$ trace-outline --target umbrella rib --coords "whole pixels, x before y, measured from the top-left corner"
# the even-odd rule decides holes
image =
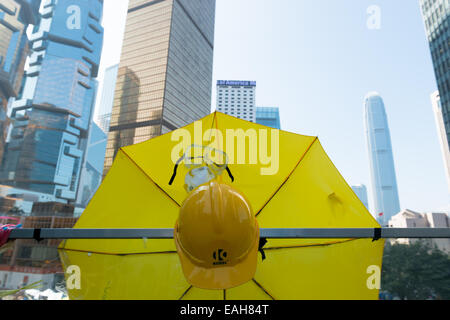
[[[316,243],[316,244],[301,245],[295,246],[288,246],[272,247],[264,248],[265,252],[267,250],[272,250],[289,249],[298,248],[317,247],[330,246],[332,245],[341,244],[357,240],[360,240],[358,239],[349,239],[347,240],[330,242],[321,244]]]
[[[182,300],[184,296],[188,293],[193,286],[192,285],[188,287],[188,288],[181,296],[178,300]]]
[[[278,192],[285,184],[289,179],[294,172],[298,167],[302,160],[303,160],[314,144],[318,139],[316,136],[314,139],[308,147],[297,163],[293,169],[282,183],[272,195],[264,204],[258,212],[257,211],[256,217],[258,217],[261,213],[262,211],[267,205],[274,197]]]
[[[211,127],[211,133],[212,135],[212,130],[215,129],[217,133],[219,131],[218,124],[218,120],[217,111],[215,111],[213,121]],[[222,146],[222,143],[220,139],[218,139],[218,149],[223,151],[224,152],[227,150],[224,150],[224,146]],[[223,178],[222,175],[219,175],[218,180],[221,182],[223,182]],[[226,161],[228,167],[228,162],[226,159]]]
[[[124,154],[149,180],[162,192],[168,197],[179,207],[181,207],[181,205],[175,200],[161,187],[140,167],[122,148],[121,150]]]
[[[210,130],[211,129],[215,129],[214,128],[214,124],[216,120],[216,116],[217,112],[218,111],[214,112],[214,114],[211,126]],[[212,130],[210,132],[210,133],[208,141],[211,141],[212,131]]]
[[[253,278],[252,281],[266,294],[273,300],[276,300],[264,287]]]
[[[67,251],[77,252],[86,253],[90,253],[106,255],[125,256],[142,255],[161,254],[177,254],[177,251],[168,251],[152,252],[132,253],[116,253],[100,252],[84,250],[72,249],[62,248],[58,248],[58,250]]]

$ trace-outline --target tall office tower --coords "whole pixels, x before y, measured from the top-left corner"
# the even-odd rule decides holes
[[[0,3],[0,163],[3,155],[9,122],[7,115],[7,110],[8,100],[13,97],[17,97],[21,88],[26,58],[29,52],[29,45],[27,37],[26,30],[29,24],[36,24],[38,20],[40,0],[1,0]]]
[[[119,66],[118,64],[110,67],[105,70],[101,100],[100,99],[98,110],[96,109],[95,120],[99,127],[106,133],[108,133],[112,109],[114,101],[114,96],[117,77],[118,73]]]
[[[78,191],[76,204],[84,208],[85,208],[96,191],[101,184],[103,171],[105,151],[106,151],[107,137],[106,133],[95,123],[92,123],[90,128],[89,143],[87,147],[86,154],[80,176],[80,183]]]
[[[117,80],[108,138],[104,174],[108,171],[119,148],[125,146],[141,142],[183,126],[209,114],[211,109],[212,70],[213,64],[215,9],[215,0],[130,0],[129,5],[121,58]]]
[[[281,129],[280,121],[279,108],[273,107],[256,107],[256,123],[277,129]]]
[[[365,185],[361,184],[362,185],[351,186],[352,189],[367,209],[369,209],[367,190],[367,189]]]
[[[252,122],[256,122],[256,112],[255,101],[256,81],[233,81],[219,80],[217,83],[217,110],[229,115]]]
[[[88,133],[91,122],[97,84],[96,80],[103,42],[103,29],[101,25],[103,6],[103,0],[45,0],[42,7],[40,24],[34,29],[30,39],[33,51],[31,55],[22,94],[12,105],[11,117],[13,121],[13,126],[5,152],[4,160],[0,169],[0,183],[25,189],[53,195],[60,201],[73,202],[76,197],[81,167],[88,142]]]
[[[448,0],[420,0],[421,9],[426,31],[427,39],[429,43],[434,69],[436,79],[441,101],[441,107],[445,130],[447,138],[447,153],[450,147],[450,70],[448,58],[450,51],[450,33],[448,32],[450,23],[450,4]]]
[[[439,91],[434,91],[431,96],[431,100],[437,128],[442,153],[443,157],[444,165],[446,172],[447,179],[449,190],[450,192],[450,150],[448,147],[448,141],[445,129],[442,107],[439,94]]]
[[[371,184],[374,208],[373,213],[382,225],[386,225],[390,218],[400,211],[399,199],[396,178],[393,156],[390,133],[387,118],[383,101],[379,94],[375,92],[371,92],[365,98],[365,107],[364,111],[365,123],[365,129],[369,156]]]

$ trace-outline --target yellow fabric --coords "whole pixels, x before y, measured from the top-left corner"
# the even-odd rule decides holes
[[[59,250],[60,256],[64,269],[71,265],[76,265],[80,267],[81,278],[80,289],[70,289],[70,279],[68,284],[70,299],[77,300],[128,300],[154,299],[167,300],[179,299],[190,285],[186,281],[183,275],[177,254],[173,253],[136,254],[124,256],[100,254],[65,250]],[[162,287],[160,283],[166,283]]]
[[[267,258],[258,266],[255,278],[270,294],[275,299],[331,299],[335,300],[352,299],[378,299],[378,290],[368,289],[367,280],[372,273],[367,273],[367,267],[374,265],[381,266],[381,261],[384,241],[373,242],[369,239],[361,239],[324,246],[296,247],[291,248],[269,249],[265,250]],[[286,240],[287,245],[294,241]]]
[[[60,256],[64,266],[79,265],[81,270],[81,289],[69,289],[70,299],[292,299],[378,299],[378,290],[367,287],[367,268],[374,265],[381,267],[384,240],[373,242],[369,239],[288,239],[280,240],[270,239],[265,247],[267,259],[262,262],[259,254],[257,270],[254,279],[238,287],[226,290],[204,290],[192,287],[185,280],[173,240],[67,240],[60,247]],[[261,169],[269,166],[260,164],[229,164],[235,180],[233,184],[225,173],[220,178],[247,196],[261,228],[289,228],[328,227],[365,228],[380,227],[338,172],[326,154],[317,138],[279,131],[279,171],[272,175],[261,175]],[[109,173],[74,228],[174,228],[180,206],[187,195],[184,186],[184,176],[187,170],[181,165],[172,187],[168,185],[173,170],[172,151],[182,140],[171,141],[174,137],[188,133],[193,137],[201,130],[206,141],[194,139],[189,144],[210,145],[225,152],[223,142],[207,130],[215,127],[225,139],[227,129],[255,129],[258,140],[269,130],[269,153],[271,148],[270,130],[266,127],[218,113],[214,113],[197,122],[168,134],[120,150]],[[247,152],[252,147],[247,144]]]

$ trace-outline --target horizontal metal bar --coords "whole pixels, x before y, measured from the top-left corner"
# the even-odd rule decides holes
[[[268,238],[304,238],[308,239],[319,238],[374,238],[374,228],[298,228],[296,229],[261,229],[261,236]],[[450,238],[450,228],[381,228],[380,238]]]
[[[37,235],[36,230],[40,230],[39,239],[140,239],[144,238],[151,239],[169,239],[173,238],[173,228],[163,229],[62,229],[53,228],[55,229],[16,229],[11,232],[10,239],[35,239]],[[259,231],[261,237],[272,239],[300,239],[353,238],[374,238],[376,228],[291,228],[281,229],[263,228]],[[450,228],[382,228],[380,238],[450,238]]]
[[[75,229],[53,228],[48,228],[46,229],[41,229],[39,237],[41,239],[140,239],[144,238],[153,239],[168,239],[173,238],[173,228],[165,229]],[[11,232],[9,239],[35,239],[35,229],[16,229]]]

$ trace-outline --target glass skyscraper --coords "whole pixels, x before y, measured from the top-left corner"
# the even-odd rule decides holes
[[[89,143],[88,144],[80,177],[80,185],[78,189],[77,201],[76,204],[82,207],[86,207],[88,203],[100,185],[102,180],[102,176],[104,163],[104,159],[106,148],[107,136],[103,130],[96,124],[92,122],[90,130]]]
[[[21,88],[25,62],[29,49],[29,44],[26,32],[28,25],[37,23],[40,0],[1,0],[0,3],[0,163],[2,158],[3,154],[9,120],[7,116],[7,110],[8,100],[13,97],[17,97]]]
[[[212,70],[214,41],[215,0],[130,0],[129,4],[123,45],[117,80],[108,138],[104,174],[108,171],[119,148],[125,146],[141,142],[183,126],[209,114],[211,109]]]
[[[443,115],[442,106],[439,94],[439,91],[436,91],[431,94],[431,101],[436,123],[437,131],[438,136],[442,153],[444,166],[446,173],[449,191],[450,193],[450,150],[448,147],[448,141],[445,129]]]
[[[22,93],[12,104],[12,114],[13,126],[5,152],[4,159],[0,169],[0,183],[43,193],[52,194],[62,201],[74,202],[76,198],[81,168],[88,143],[89,130],[92,119],[92,113],[97,85],[96,81],[103,42],[103,29],[101,25],[103,6],[103,0],[44,0],[41,12],[41,21],[34,29],[30,38],[32,51]]]
[[[368,200],[367,189],[365,185],[357,185],[351,187],[352,189],[360,200],[369,211],[369,205]]]
[[[450,148],[450,28],[450,4],[449,0],[420,0],[420,4],[425,26],[427,38],[430,48],[434,69],[435,75],[440,96],[442,114],[447,138],[447,148]]]
[[[257,107],[256,110],[256,123],[277,129],[281,129],[279,112],[279,108],[273,107]]]
[[[400,207],[393,156],[390,133],[384,104],[382,99],[379,94],[375,92],[371,92],[365,98],[364,114],[365,120],[365,128],[369,157],[371,184],[374,208],[373,213],[382,225],[386,225],[392,216],[396,214],[400,211]]]
[[[102,130],[106,133],[109,131],[109,126],[114,99],[115,88],[118,72],[119,64],[110,67],[105,70],[101,99],[99,103],[99,106],[95,116],[96,122]]]

